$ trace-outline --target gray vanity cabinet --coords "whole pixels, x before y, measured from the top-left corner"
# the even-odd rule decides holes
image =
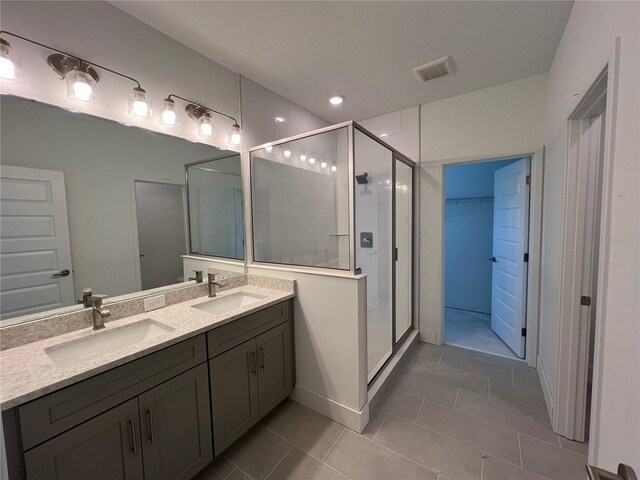
[[[220,454],[223,450],[246,432],[259,420],[256,355],[255,340],[252,339],[210,360],[210,372],[211,396],[213,415],[214,447],[216,455]]]
[[[292,374],[290,324],[284,323],[256,337],[258,370],[258,388],[259,410],[262,417],[275,407],[291,393]]]
[[[210,379],[213,416],[214,444],[216,457],[221,453],[291,393],[293,376],[291,334],[291,303],[286,301],[214,330],[209,335],[209,353],[215,355],[210,361]]]
[[[205,363],[146,392],[138,397],[142,440],[142,449],[144,464],[145,478],[157,480],[183,480],[190,479],[213,460],[209,391],[208,370]]]
[[[84,423],[25,453],[24,458],[27,479],[49,480],[58,479],[127,480],[143,480],[143,469],[140,434],[138,419],[138,399],[132,399]]]

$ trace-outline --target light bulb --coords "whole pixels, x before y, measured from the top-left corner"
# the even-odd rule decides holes
[[[335,95],[330,98],[329,101],[332,105],[338,105],[342,104],[345,98],[343,95]]]
[[[151,102],[147,99],[145,90],[140,87],[135,87],[130,97],[129,102],[129,114],[133,116],[144,118],[150,118],[152,113],[151,108]]]
[[[301,154],[299,157],[301,161],[305,162],[307,160],[307,156],[305,154]]]
[[[290,158],[292,153],[291,152],[291,151],[287,149],[286,148],[283,152],[284,157],[286,158]]]
[[[24,80],[22,75],[21,62],[19,57],[13,50],[8,42],[4,39],[0,39],[0,79],[22,83]]]
[[[316,163],[316,159],[314,157],[310,157],[309,159],[309,163],[313,165],[314,164]]]
[[[95,81],[92,76],[85,72],[78,70],[73,70],[66,75],[67,83],[68,97],[72,99],[84,102],[91,102],[93,99],[93,88],[95,84]]]
[[[241,141],[241,138],[240,127],[236,122],[232,127],[232,134],[231,132],[229,143],[233,145],[240,145]]]
[[[270,145],[269,145],[265,147],[266,152],[270,153],[273,149],[274,148]]]
[[[327,163],[326,161],[322,161],[320,165],[323,169],[327,167]]]
[[[211,137],[213,134],[213,123],[209,113],[204,113],[198,121],[198,132],[200,136],[207,137]]]
[[[160,116],[160,124],[171,127],[175,126],[177,123],[177,114],[175,110],[175,102],[169,98],[164,99],[164,105],[163,110]]]
[[[331,167],[331,171],[333,172],[336,172],[337,170],[337,166],[335,162],[334,161]]]

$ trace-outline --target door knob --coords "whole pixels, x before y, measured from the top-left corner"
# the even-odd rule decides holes
[[[71,272],[67,269],[63,269],[65,270],[62,270],[58,273],[53,274],[52,277],[53,278],[61,277],[65,277],[69,275],[70,273]]]
[[[496,257],[494,256],[493,256],[488,259],[488,260],[494,263],[498,262],[497,261]]]

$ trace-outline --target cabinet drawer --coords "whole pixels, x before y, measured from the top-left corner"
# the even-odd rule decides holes
[[[217,328],[207,333],[208,349],[210,358],[214,357],[242,343],[263,333],[272,328],[289,320],[291,315],[291,310],[290,301],[285,301],[237,320],[231,322],[223,326]]]
[[[24,450],[28,450],[38,444],[91,418],[207,360],[204,334],[193,338],[171,346],[48,395],[23,405],[18,409]]]

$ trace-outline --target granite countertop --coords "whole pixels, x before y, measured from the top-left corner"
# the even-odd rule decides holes
[[[104,330],[84,329],[38,341],[0,352],[0,407],[2,411],[15,407],[32,400],[136,359],[238,319],[252,313],[293,297],[293,290],[278,290],[255,285],[245,285],[220,292],[216,298],[223,298],[240,292],[265,297],[256,302],[227,313],[218,315],[191,308],[195,305],[215,300],[204,296],[173,305],[109,322]],[[117,328],[147,319],[170,328],[167,332],[123,349],[88,359],[83,363],[67,368],[59,368],[44,350],[72,341],[99,335],[107,334]]]

